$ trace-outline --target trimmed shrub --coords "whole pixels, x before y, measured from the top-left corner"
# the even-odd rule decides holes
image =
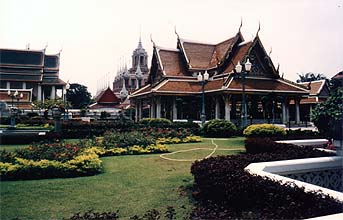
[[[198,136],[192,136],[192,135],[181,139],[176,137],[172,138],[159,138],[157,139],[157,143],[164,144],[170,144],[187,143],[192,143],[201,142],[202,140],[202,138]]]
[[[270,124],[254,124],[249,126],[243,131],[243,134],[247,137],[276,137],[285,136],[286,134],[286,130],[278,126]]]
[[[35,117],[40,115],[36,112],[29,112],[28,111],[27,116],[30,118]]]
[[[0,162],[0,176],[1,180],[18,180],[35,179],[52,178],[69,177],[73,177],[93,175],[101,172],[102,168],[102,163],[98,155],[93,152],[84,152],[74,158],[74,159],[64,162],[43,159],[37,161],[16,157],[14,163]]]
[[[156,143],[156,139],[151,136],[148,136],[141,132],[128,132],[122,133],[110,132],[106,132],[103,138],[102,143],[105,149],[118,148],[127,148],[131,146],[137,145],[143,147]]]
[[[281,153],[289,148],[291,148],[295,146],[296,145],[291,144],[281,143],[277,143],[271,139],[269,138],[260,138],[250,137],[245,140],[245,148],[247,153],[255,154],[260,153],[265,153],[270,152],[277,153]]]
[[[231,122],[226,120],[218,119],[213,119],[215,120],[211,120],[205,123],[202,129],[203,130],[203,134],[208,137],[224,137],[222,138],[229,137],[235,135],[237,129],[235,125]]]
[[[169,120],[164,118],[144,118],[138,122],[140,123],[140,124],[152,127],[167,127],[171,125],[173,123]]]
[[[310,130],[305,130],[297,129],[295,130],[288,130],[286,131],[286,135],[282,137],[283,140],[288,139],[288,140],[299,139],[312,139],[323,138],[327,138],[318,132]]]
[[[300,147],[294,146],[279,153],[247,154],[228,156],[219,156],[197,161],[192,164],[191,171],[194,177],[194,187],[193,196],[200,202],[192,214],[192,219],[301,219],[337,213],[341,211],[342,204],[331,198],[319,192],[304,192],[303,188],[296,187],[291,184],[281,184],[266,178],[250,174],[244,171],[244,168],[251,163],[269,161],[273,161],[291,159],[296,159],[312,157],[329,156],[329,153],[323,152],[307,147]]]

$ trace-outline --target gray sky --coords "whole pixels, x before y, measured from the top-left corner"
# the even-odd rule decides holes
[[[0,0],[0,47],[22,49],[30,42],[30,49],[43,49],[48,44],[47,53],[56,54],[63,48],[61,55],[60,76],[65,81],[76,82],[86,85],[91,93],[95,95],[97,84],[108,72],[112,81],[117,71],[119,58],[123,56],[130,62],[132,52],[137,46],[141,26],[142,42],[151,59],[152,47],[150,40],[150,33],[157,45],[167,47],[176,48],[176,38],[174,31],[176,25],[180,37],[204,42],[217,43],[235,35],[238,29],[242,16],[243,20],[242,33],[246,40],[250,40],[256,34],[259,20],[261,24],[261,30],[259,35],[268,53],[272,47],[271,57],[276,67],[280,63],[280,71],[285,73],[285,78],[295,81],[298,77],[295,73],[304,73],[309,72],[322,73],[328,77],[332,76],[343,69],[343,0],[291,0],[287,1],[275,0],[172,0],[168,1],[158,0],[124,0],[120,1],[110,0],[21,0]]]

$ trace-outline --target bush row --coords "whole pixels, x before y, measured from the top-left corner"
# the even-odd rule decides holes
[[[40,160],[32,160],[16,157],[14,162],[10,163],[6,162],[0,162],[0,176],[1,180],[14,180],[37,179],[50,178],[69,177],[73,177],[94,175],[101,172],[102,168],[102,162],[97,154],[93,151],[85,151],[71,159],[67,161],[63,162],[55,160],[48,160],[44,159]]]
[[[131,220],[175,220],[176,218],[176,211],[174,207],[168,206],[164,213],[158,210],[154,209],[149,210],[145,213],[142,215],[135,215],[129,218]],[[84,213],[77,213],[73,215],[69,218],[63,220],[115,220],[120,218],[119,210],[112,212],[96,212],[92,210],[90,210]]]
[[[164,129],[174,130],[176,131],[180,130],[184,130],[192,134],[200,134],[200,129],[199,125],[195,123],[185,122],[178,122],[172,123],[169,121],[169,123],[164,121],[168,121],[167,119],[143,119],[141,122],[137,123],[128,120],[124,121],[108,122],[97,122],[86,123],[88,122],[73,121],[63,122],[62,127],[62,137],[67,138],[82,138],[92,136],[101,136],[106,132],[111,130],[118,132],[143,131],[149,129],[155,129],[153,130]]]
[[[244,168],[251,163],[304,158],[312,157],[329,156],[329,153],[319,151],[309,147],[298,147],[296,146],[288,147],[284,145],[276,146],[275,144],[270,153],[247,154],[228,156],[221,156],[198,161],[192,164],[191,171],[194,177],[194,189],[193,196],[200,202],[198,206],[192,213],[192,219],[299,219],[331,214],[337,213],[341,211],[342,204],[331,198],[320,193],[316,192],[305,193],[303,189],[289,184],[281,184],[272,180],[255,175],[251,175],[244,171]],[[284,149],[279,151],[274,149]]]

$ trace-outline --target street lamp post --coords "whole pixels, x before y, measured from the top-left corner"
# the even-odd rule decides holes
[[[209,75],[207,71],[207,69],[204,74],[200,74],[202,73],[200,71],[197,77],[197,80],[200,82],[202,82],[202,102],[201,115],[200,115],[202,126],[204,125],[206,120],[205,105],[205,92],[204,90],[205,86],[209,79]]]
[[[19,94],[17,90],[13,93],[12,94],[10,90],[8,90],[8,96],[11,97],[11,101],[10,116],[10,129],[14,129],[15,127],[15,118],[16,110],[14,106],[14,99],[16,98],[18,103],[17,104],[18,106],[19,101],[19,97],[18,94]],[[20,98],[24,97],[23,96],[22,92],[20,95]]]
[[[64,106],[67,110],[67,116],[66,116],[64,111],[64,119],[67,120],[69,119],[69,111],[67,99],[67,93],[70,88],[70,86],[69,82],[66,84],[65,91]]]
[[[251,62],[250,64],[249,57],[244,65],[245,69],[244,71],[242,66],[239,61],[235,68],[236,71],[239,75],[241,72],[242,76],[242,101],[241,122],[241,127],[244,128],[247,124],[247,111],[246,104],[245,87],[245,81],[246,75],[250,72],[252,63],[251,65]]]

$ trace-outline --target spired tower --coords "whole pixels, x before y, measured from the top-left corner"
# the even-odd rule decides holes
[[[149,71],[148,64],[148,55],[146,51],[142,45],[141,38],[140,36],[137,48],[133,51],[132,56],[132,66],[128,69],[126,65],[118,71],[113,83],[113,92],[117,94],[124,93],[125,95],[125,91],[121,92],[123,90],[127,90],[129,94],[133,91],[145,85],[147,81]]]

